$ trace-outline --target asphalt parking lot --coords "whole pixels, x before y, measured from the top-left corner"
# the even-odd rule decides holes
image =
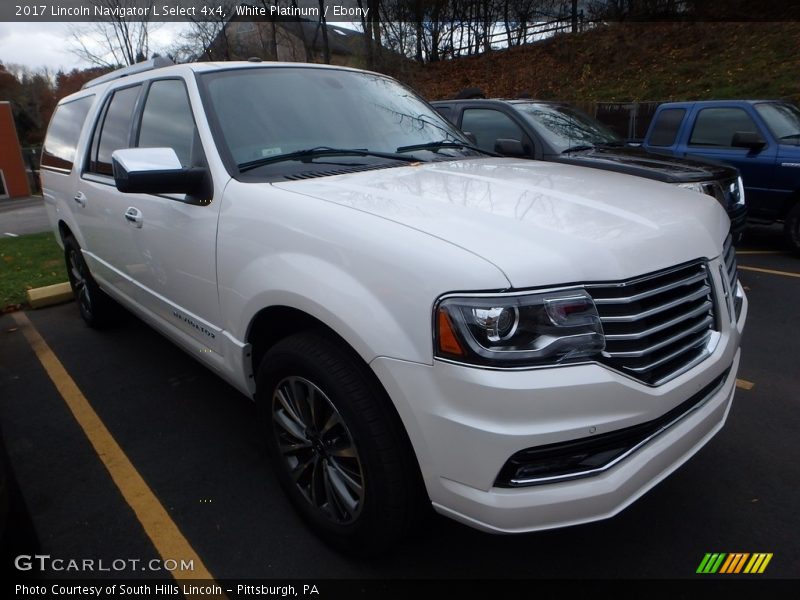
[[[40,195],[20,198],[0,200],[0,237],[16,237],[23,235],[48,231],[50,227],[44,203]]]
[[[308,533],[281,493],[265,459],[252,403],[137,319],[129,317],[111,331],[99,332],[84,327],[74,303],[0,317],[0,421],[10,460],[38,538],[38,552],[65,559],[136,559],[142,562],[118,571],[91,573],[92,577],[164,577],[164,572],[142,570],[141,564],[156,558],[196,559],[194,577],[235,578],[497,579],[534,578],[703,578],[695,573],[706,552],[773,553],[764,574],[727,576],[766,579],[800,577],[798,432],[800,428],[797,358],[800,354],[800,258],[776,250],[776,229],[754,230],[739,250],[740,278],[748,292],[750,307],[736,397],[726,427],[692,460],[618,516],[602,522],[555,531],[508,537],[486,535],[434,515],[426,529],[384,557],[356,558],[335,553]],[[78,576],[74,573],[50,571],[47,576]]]

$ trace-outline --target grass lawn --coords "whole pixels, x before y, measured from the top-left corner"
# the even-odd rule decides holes
[[[67,276],[63,252],[57,244],[52,232],[21,236],[16,238],[6,237],[0,238],[0,311],[8,307],[27,303],[26,290],[67,281]]]

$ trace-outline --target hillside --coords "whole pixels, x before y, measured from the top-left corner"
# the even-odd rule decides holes
[[[531,45],[493,52],[485,55],[435,63],[403,74],[401,78],[430,100],[450,98],[465,87],[480,87],[488,96],[514,97],[524,92],[536,98],[576,101],[633,101],[756,97],[785,98],[800,104],[800,23],[749,23],[615,23],[576,35],[563,35]]]

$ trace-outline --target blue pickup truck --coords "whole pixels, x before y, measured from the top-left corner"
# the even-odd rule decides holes
[[[762,100],[720,100],[664,103],[657,108],[643,143],[646,150],[678,157],[700,157],[726,162],[738,168],[743,179],[749,213],[748,222],[763,223],[783,222],[785,239],[790,247],[800,254],[800,109],[786,102]]]

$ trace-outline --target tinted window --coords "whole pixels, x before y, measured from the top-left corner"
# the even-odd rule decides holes
[[[131,126],[137,99],[142,86],[136,86],[115,92],[109,103],[98,134],[93,144],[90,170],[101,174],[112,175],[111,154],[117,149],[129,147]]]
[[[690,140],[690,144],[704,146],[715,146],[730,147],[734,134],[738,132],[748,132],[759,133],[756,125],[743,109],[737,108],[706,108],[699,112]]]
[[[658,115],[654,124],[652,133],[649,143],[654,146],[669,146],[673,145],[686,111],[683,107],[662,110]]]
[[[603,144],[622,145],[622,139],[600,122],[579,110],[566,105],[530,102],[514,103],[514,106],[537,133],[546,140],[555,151],[562,152],[572,148],[583,146],[591,146]]]
[[[143,112],[137,147],[168,147],[174,149],[183,166],[190,166],[192,146],[195,135],[195,126],[187,93],[183,82],[179,80],[164,80],[153,82],[149,89]]]
[[[452,116],[452,108],[445,106],[434,106],[435,110],[442,116],[452,122],[453,121]]]
[[[392,153],[401,148],[446,140],[464,141],[458,131],[410,90],[390,78],[370,73],[314,68],[270,67],[229,70],[200,75],[208,111],[214,113],[219,127],[216,138],[224,153],[228,153],[236,164],[268,158],[273,162],[249,171],[247,177],[271,176],[299,168],[304,171],[330,169],[323,161],[280,161],[280,157],[294,152],[324,146],[343,149],[362,149]],[[472,151],[458,148],[403,150],[424,159],[475,155]],[[336,165],[386,163],[386,158],[343,155],[336,160]]]
[[[486,109],[468,109],[463,112],[462,125],[462,130],[473,134],[476,139],[476,145],[483,150],[494,152],[495,143],[496,139],[512,139],[525,143],[524,134],[520,127],[508,116],[496,110]]]
[[[41,165],[70,170],[73,166],[77,144],[88,112],[95,96],[88,96],[57,107],[47,132],[42,154]]]
[[[800,145],[800,110],[795,106],[789,104],[767,103],[760,103],[756,105],[756,109],[772,133],[782,143]]]

